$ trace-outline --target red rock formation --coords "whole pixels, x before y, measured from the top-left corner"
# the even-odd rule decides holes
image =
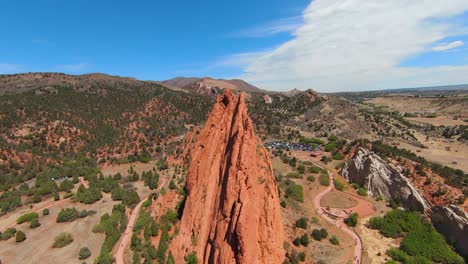
[[[274,179],[270,156],[254,132],[254,125],[248,116],[243,94],[237,97],[228,89],[224,95],[219,97],[192,151],[192,158],[188,173],[186,187],[188,194],[183,213],[178,234],[172,242],[170,248],[177,263],[184,263],[184,257],[193,252],[197,255],[199,263],[244,263],[248,264],[261,263],[282,263],[284,258],[282,222],[280,212],[277,186]]]

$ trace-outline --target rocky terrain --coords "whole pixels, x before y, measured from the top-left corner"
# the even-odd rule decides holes
[[[463,193],[458,189],[448,185],[443,178],[437,175],[431,170],[426,170],[419,167],[421,163],[416,163],[406,159],[392,160],[385,160],[375,153],[367,149],[358,146],[350,155],[351,158],[342,169],[341,173],[346,179],[367,189],[370,195],[384,198],[397,206],[402,206],[407,209],[421,211],[430,217],[436,229],[446,237],[462,255],[467,256],[468,252],[466,237],[468,237],[468,218],[467,209],[463,204],[465,199]]]
[[[430,209],[430,205],[403,174],[395,167],[391,164],[388,163],[374,153],[362,148],[358,148],[354,156],[342,170],[342,175],[349,181],[363,186],[368,190],[370,195],[383,197],[387,200],[395,199],[401,202],[401,204],[407,208],[412,208],[416,210],[425,211]]]
[[[187,197],[183,211],[178,234],[171,243],[170,248],[177,263],[182,263],[186,256],[194,251],[201,263],[282,263],[284,256],[283,246],[282,223],[279,207],[279,198],[269,155],[259,138],[254,134],[254,126],[248,115],[243,93],[238,98],[228,89],[224,95],[218,97],[214,107],[192,150],[192,156],[186,182]]]
[[[465,211],[458,207],[454,205],[451,205],[442,207],[441,206],[433,207],[432,210],[431,219],[437,230],[450,240],[454,245],[457,250],[462,253],[465,258],[468,258],[468,215]]]

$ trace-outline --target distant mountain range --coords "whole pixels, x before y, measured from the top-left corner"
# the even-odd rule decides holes
[[[194,92],[203,95],[208,95],[215,96],[221,93],[221,91],[227,88],[238,91],[253,92],[259,92],[263,90],[242,80],[238,79],[224,80],[226,79],[215,79],[208,77],[201,78],[191,77],[178,77],[163,81],[160,83],[170,88],[175,88]]]

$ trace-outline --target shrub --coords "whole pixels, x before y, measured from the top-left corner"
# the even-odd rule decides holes
[[[359,187],[357,190],[357,194],[361,196],[367,196],[367,190],[363,187]]]
[[[325,239],[328,235],[328,233],[326,229],[314,229],[312,233],[312,236],[315,240],[320,241],[323,239]]]
[[[87,247],[82,247],[79,252],[79,259],[81,260],[86,259],[91,256],[91,252],[89,248]]]
[[[330,184],[330,179],[328,175],[326,174],[321,174],[319,177],[319,181],[322,186],[329,186]]]
[[[336,189],[342,191],[344,188],[344,184],[341,182],[335,179],[334,181],[334,185]]]
[[[0,235],[0,240],[7,240],[13,237],[16,233],[16,228],[12,227],[9,228],[4,232]]]
[[[39,218],[34,218],[32,221],[31,219],[30,228],[34,229],[40,226],[41,225],[38,219]]]
[[[337,152],[336,152],[332,154],[332,158],[335,160],[343,160],[344,158],[344,157],[341,153]]]
[[[340,242],[337,236],[333,235],[329,240],[331,244],[336,245],[338,245]]]
[[[302,202],[304,201],[304,195],[303,188],[301,185],[293,184],[286,189],[286,195],[297,201]]]
[[[187,260],[187,264],[196,264],[198,263],[197,256],[195,252],[190,253],[187,257],[186,262]]]
[[[56,220],[57,223],[64,222],[71,222],[73,221],[80,216],[80,215],[79,211],[75,208],[65,208],[67,209],[62,209],[59,213]]]
[[[42,213],[44,216],[47,215],[49,215],[50,212],[49,209],[47,209],[47,208],[43,210]]]
[[[307,234],[303,234],[300,238],[300,244],[304,246],[308,246],[309,244],[309,239]]]
[[[174,181],[172,179],[169,184],[169,188],[172,190],[176,189],[177,188]]]
[[[319,219],[317,217],[313,217],[312,216],[311,221],[313,224],[318,224],[319,223]]]
[[[280,207],[286,208],[287,204],[285,200],[282,200],[280,204],[282,206]]]
[[[66,232],[59,234],[54,240],[54,242],[52,246],[54,248],[61,248],[66,246],[73,242],[73,238],[71,234],[69,233],[64,233]]]
[[[307,229],[307,218],[303,217],[302,217],[297,220],[296,221],[295,226],[298,228]]]
[[[357,225],[358,221],[358,215],[357,213],[353,213],[349,215],[344,221],[344,223],[348,225],[348,226],[355,227]]]
[[[297,237],[293,240],[293,244],[296,246],[300,246],[301,242],[301,241],[300,237]]]
[[[57,192],[56,191],[53,195],[54,197],[54,201],[56,201],[60,200],[60,194]]]
[[[309,172],[314,173],[316,174],[320,172],[322,170],[318,167],[316,166],[312,166],[310,167],[309,168]]]
[[[301,164],[297,166],[297,170],[300,174],[304,174],[305,173],[305,169],[304,165]]]
[[[67,179],[62,182],[61,183],[59,187],[59,190],[65,192],[69,192],[73,189],[74,185],[72,182]]]
[[[26,240],[26,236],[24,232],[20,231],[17,231],[16,233],[16,237],[15,239],[17,243],[18,241],[18,243],[23,241]]]
[[[16,222],[18,223],[16,224],[21,224],[25,222],[29,222],[36,218],[36,219],[40,216],[36,213],[35,212],[31,213],[27,213],[22,215],[18,218]]]
[[[291,172],[287,174],[286,177],[289,178],[294,178],[298,179],[303,177],[298,173],[296,172]]]
[[[307,177],[307,180],[310,182],[315,182],[315,177],[311,175]]]

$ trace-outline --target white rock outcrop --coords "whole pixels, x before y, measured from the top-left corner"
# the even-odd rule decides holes
[[[425,212],[430,210],[430,205],[411,183],[400,171],[397,167],[389,163],[373,152],[360,147],[353,158],[349,161],[342,171],[342,175],[350,182],[359,184],[367,189],[370,195],[375,196],[381,196],[388,200],[399,200],[404,207],[414,209]]]

